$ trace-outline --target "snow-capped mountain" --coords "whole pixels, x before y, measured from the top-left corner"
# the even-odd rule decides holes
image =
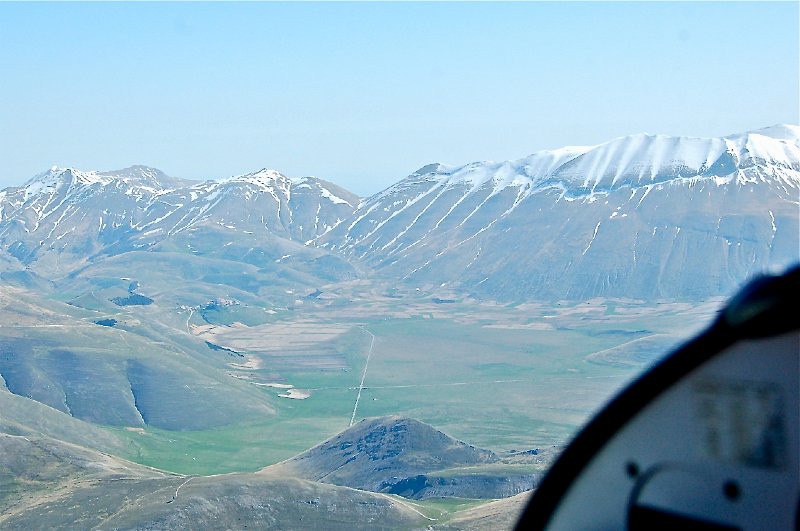
[[[785,266],[800,259],[798,223],[800,194],[800,127],[783,125],[723,138],[692,138],[642,134],[621,138],[593,147],[571,147],[541,152],[516,161],[474,163],[457,167],[427,165],[395,185],[363,202],[351,218],[319,238],[316,244],[418,285],[447,285],[506,300],[534,297],[582,299],[600,295],[637,298],[698,297],[727,294],[754,272]]]
[[[268,169],[217,181],[194,182],[171,178],[154,169],[138,166],[108,173],[53,168],[20,187],[0,191],[0,269],[27,268],[46,278],[59,278],[105,259],[145,250],[247,263],[274,280],[302,277],[306,283],[351,277],[361,264],[387,280],[429,288],[445,287],[503,301],[537,298],[587,299],[596,296],[639,298],[702,298],[730,293],[749,276],[765,270],[782,268],[800,259],[800,127],[783,125],[721,138],[693,138],[643,134],[620,138],[597,146],[561,148],[506,162],[479,162],[460,166],[428,165],[389,188],[359,203],[356,196],[326,181],[310,177],[294,179]],[[227,265],[215,265],[221,276]]]
[[[359,201],[355,195],[325,181],[311,177],[291,179],[275,171],[265,170],[217,181],[195,182],[171,178],[152,168],[135,166],[114,172],[86,172],[74,169],[54,168],[35,177],[23,186],[0,191],[0,247],[22,263],[43,272],[64,273],[99,256],[115,255],[133,250],[161,250],[178,246],[196,254],[223,256],[229,259],[244,259],[237,254],[250,253],[250,261],[267,260],[285,254],[287,246],[309,255],[328,254],[300,243],[319,236],[350,215]],[[272,249],[265,253],[252,252],[259,243]]]

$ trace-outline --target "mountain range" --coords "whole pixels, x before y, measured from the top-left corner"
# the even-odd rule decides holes
[[[446,289],[481,298],[501,300],[581,300],[599,296],[641,299],[699,299],[728,294],[748,277],[760,271],[781,268],[799,259],[798,199],[800,195],[800,127],[783,125],[721,138],[694,138],[639,134],[590,147],[566,147],[507,162],[478,162],[460,166],[428,164],[385,190],[364,199],[320,178],[290,178],[269,169],[217,181],[193,182],[169,177],[144,165],[106,173],[53,168],[19,187],[0,191],[0,268],[8,282],[62,282],[90,276],[101,266],[127,260],[140,264],[169,255],[182,273],[191,268],[189,256],[219,261],[211,273],[199,276],[255,295],[270,285],[297,284],[310,287],[337,280],[375,276],[427,290]],[[238,268],[242,275],[225,273]]]
[[[372,197],[362,198],[320,178],[291,178],[271,169],[214,181],[198,182],[171,177],[145,165],[107,172],[54,167],[22,185],[0,191],[0,527],[195,528],[290,527],[352,528],[354,521],[368,527],[461,529],[509,527],[539,475],[586,412],[645,360],[651,360],[753,274],[788,267],[800,259],[800,127],[786,125],[714,139],[636,135],[589,147],[567,147],[505,162],[477,162],[459,166],[429,164]],[[459,499],[510,497],[486,506],[459,505]],[[454,432],[455,438],[412,416]]]
[[[573,147],[541,152],[516,161],[450,167],[437,164],[426,166],[387,190],[364,201],[349,220],[319,238],[320,245],[366,263],[379,270],[417,284],[447,284],[470,293],[503,300],[523,298],[586,299],[597,296],[641,298],[701,298],[731,292],[745,277],[772,266],[781,267],[798,258],[798,198],[800,194],[800,150],[797,127],[778,126],[719,139],[634,135],[592,147]]]

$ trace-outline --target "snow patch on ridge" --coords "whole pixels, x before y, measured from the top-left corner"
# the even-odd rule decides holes
[[[467,220],[478,215],[495,220],[479,232],[526,204],[524,200],[534,194],[553,193],[557,201],[595,203],[624,188],[630,189],[630,205],[637,209],[651,192],[668,186],[693,187],[707,183],[714,187],[751,185],[761,183],[777,186],[789,196],[796,195],[800,185],[800,127],[780,125],[721,138],[700,138],[642,134],[618,138],[596,146],[573,146],[539,152],[522,159],[504,162],[475,162],[461,166],[446,166],[438,163],[424,166],[401,181],[362,202],[348,227],[340,227],[341,239],[335,243],[329,238],[324,240],[345,251],[364,245],[358,255],[363,257],[377,249],[389,250],[389,257],[420,245],[435,233],[466,226]],[[388,221],[401,215],[424,198],[424,208],[403,220],[398,234],[384,234],[381,230]],[[510,189],[517,196],[511,206],[501,211],[490,211],[496,203],[492,199]],[[423,225],[414,241],[400,241],[417,225]],[[621,212],[610,215],[613,220],[625,220],[629,215]],[[453,215],[459,216],[445,227],[440,226]]]

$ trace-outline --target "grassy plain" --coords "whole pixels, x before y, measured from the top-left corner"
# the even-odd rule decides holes
[[[414,293],[387,295],[373,286],[357,283],[328,287],[318,299],[303,301],[267,324],[220,326],[225,316],[218,316],[214,329],[203,328],[219,346],[244,351],[248,364],[233,358],[227,367],[228,375],[252,384],[277,409],[275,414],[210,430],[185,431],[113,429],[128,441],[130,460],[188,475],[254,470],[287,459],[348,427],[363,376],[363,387],[354,420],[388,414],[414,417],[468,443],[502,452],[563,445],[594,410],[660,355],[710,321],[719,301],[698,305],[674,303],[649,306],[635,301],[590,301],[582,304],[530,305],[498,305],[467,300],[441,304]],[[280,397],[290,385],[311,395],[303,400]],[[649,342],[655,347],[651,353],[640,347]]]
[[[424,500],[411,500],[395,495],[386,495],[400,502],[405,503],[411,506],[427,517],[437,521],[444,520],[449,516],[457,512],[466,510],[486,504],[488,500],[482,499],[454,498],[432,498]]]
[[[582,423],[616,391],[659,356],[709,322],[720,302],[647,304],[635,301],[595,300],[577,304],[500,304],[457,298],[454,294],[389,287],[362,280],[323,286],[314,297],[286,293],[290,301],[215,305],[213,319],[205,319],[197,307],[160,301],[144,307],[81,307],[69,293],[61,294],[70,304],[47,301],[11,287],[2,292],[2,332],[7,379],[0,384],[24,396],[41,396],[40,401],[98,425],[124,409],[135,422],[102,427],[124,443],[123,458],[182,474],[210,474],[255,470],[292,457],[366,417],[397,415],[417,418],[463,441],[497,451],[547,449],[564,444]],[[98,326],[94,321],[111,316],[119,322],[114,328]],[[97,301],[107,300],[111,293],[97,292]],[[242,319],[254,312],[265,319]],[[117,396],[116,402],[97,396]],[[208,348],[206,341],[222,349]]]

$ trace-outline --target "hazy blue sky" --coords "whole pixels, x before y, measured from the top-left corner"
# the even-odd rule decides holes
[[[798,3],[687,2],[671,3],[136,3],[0,3],[0,187],[19,184],[52,165],[92,169],[115,169],[139,163],[155,166],[172,175],[196,179],[219,178],[269,167],[292,176],[314,175],[334,181],[362,195],[376,192],[429,162],[458,163],[519,158],[536,151],[571,144],[594,144],[636,132],[717,136],[798,120]]]

